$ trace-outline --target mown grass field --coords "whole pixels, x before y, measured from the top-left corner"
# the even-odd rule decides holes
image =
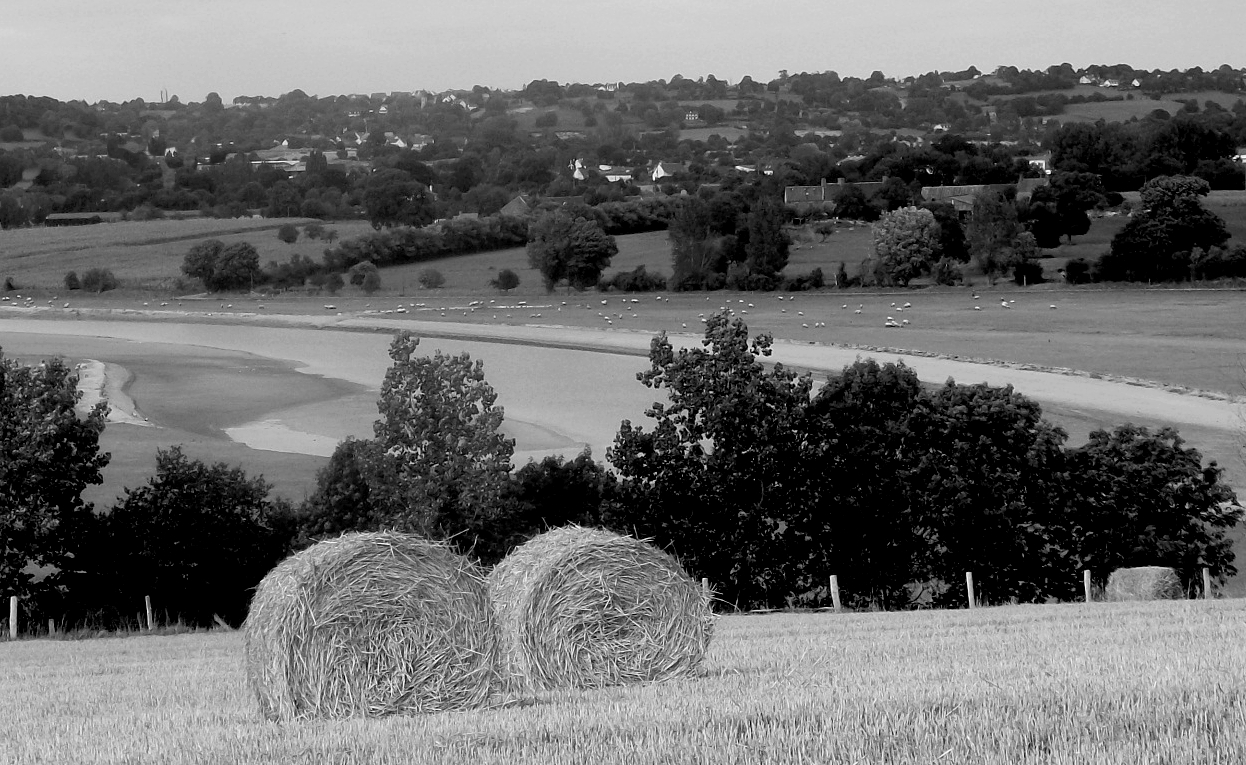
[[[181,275],[180,267],[187,251],[199,241],[216,238],[228,244],[238,241],[248,241],[258,249],[261,265],[272,260],[287,261],[295,252],[320,261],[326,243],[301,238],[292,246],[277,239],[277,229],[285,223],[306,224],[311,219],[214,219],[196,218],[183,220],[164,219],[149,221],[46,228],[29,228],[0,231],[0,279],[11,277],[18,288],[63,291],[63,277],[70,270],[80,274],[93,267],[109,269],[129,289],[172,291],[172,283]],[[371,228],[365,221],[327,223],[325,227],[335,229],[341,238],[356,236]]]
[[[971,611],[723,616],[701,678],[658,685],[544,693],[509,708],[423,717],[276,724],[263,721],[244,681],[240,633],[216,633],[71,642],[32,640],[0,644],[0,670],[7,686],[0,700],[6,735],[0,738],[0,761],[19,763],[426,763],[920,763],[1044,764],[1232,763],[1246,761],[1246,605],[1241,601],[1183,601],[1163,603],[996,607]]]

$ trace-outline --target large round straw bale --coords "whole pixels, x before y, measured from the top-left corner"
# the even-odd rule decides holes
[[[673,557],[642,541],[601,530],[570,526],[543,533],[514,550],[490,574],[488,582],[500,625],[504,666],[512,689],[545,690],[563,687],[594,687],[660,680],[696,674],[712,637],[713,619],[709,598]]]
[[[1173,599],[1181,598],[1183,593],[1179,577],[1172,567],[1146,566],[1145,567],[1123,568],[1117,569],[1110,575],[1105,592],[1106,599],[1110,601]]]
[[[259,584],[243,629],[247,677],[265,717],[272,720],[388,715],[398,713],[427,713],[481,707],[498,689],[500,663],[497,628],[482,571],[474,564],[443,545],[413,535],[381,532],[351,534],[319,543],[282,561]]]

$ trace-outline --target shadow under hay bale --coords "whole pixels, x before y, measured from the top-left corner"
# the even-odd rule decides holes
[[[264,716],[271,720],[350,717],[439,712],[484,707],[499,688],[499,636],[484,578],[477,566],[445,546],[413,535],[382,532],[351,534],[317,544],[290,557],[273,569],[258,586],[244,629],[246,675]]]
[[[1171,599],[1180,599],[1183,595],[1180,579],[1172,567],[1150,566],[1140,567],[1116,569],[1110,576],[1104,594],[1107,601],[1125,601]]]
[[[504,666],[511,689],[529,691],[571,687],[595,687],[663,680],[697,674],[711,639],[714,619],[708,597],[673,557],[639,540],[600,530],[570,526],[548,531],[514,550],[490,574],[488,582],[500,626]]]

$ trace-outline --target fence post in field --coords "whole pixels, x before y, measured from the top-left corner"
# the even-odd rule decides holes
[[[830,575],[829,581],[829,585],[834,611],[838,613],[842,611],[842,605],[837,575]]]
[[[56,628],[55,619],[49,617],[48,622],[48,632],[49,636],[54,636],[56,633]]]
[[[10,639],[16,640],[18,628],[18,597],[15,595],[10,597],[9,610],[9,631]]]
[[[965,574],[967,592],[968,606],[971,610],[976,607],[976,603],[973,577],[973,573],[968,570]]]
[[[1212,599],[1212,585],[1210,571],[1208,567],[1204,567],[1202,570],[1203,590],[1203,599],[1209,600]]]
[[[151,598],[149,595],[145,596],[146,618],[148,632],[153,630],[153,612]]]
[[[1092,589],[1091,572],[1088,568],[1083,571],[1083,585],[1086,603],[1090,603],[1092,600]]]

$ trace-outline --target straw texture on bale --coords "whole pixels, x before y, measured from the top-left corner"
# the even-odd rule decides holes
[[[1110,576],[1105,591],[1106,600],[1113,601],[1180,599],[1183,594],[1179,577],[1173,568],[1156,566],[1117,569]]]
[[[607,531],[571,526],[551,530],[521,545],[496,566],[488,580],[501,631],[502,651],[507,680],[511,690],[531,691],[570,687],[596,687],[663,680],[697,674],[712,636],[713,618],[709,598],[673,557],[641,541]]]
[[[478,708],[487,704],[499,687],[499,637],[483,574],[477,566],[445,546],[413,535],[380,532],[350,534],[314,545],[282,561],[259,584],[243,629],[247,678],[265,718],[273,720],[414,714]]]

